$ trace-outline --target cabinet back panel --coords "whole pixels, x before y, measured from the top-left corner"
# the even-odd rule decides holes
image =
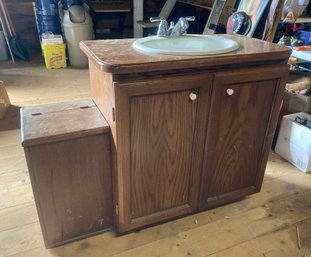
[[[132,218],[137,218],[161,211],[185,205],[189,202],[189,193],[191,177],[192,156],[194,135],[196,118],[197,101],[189,101],[190,90],[187,91],[132,97],[130,101],[131,137],[131,161],[132,214]]]

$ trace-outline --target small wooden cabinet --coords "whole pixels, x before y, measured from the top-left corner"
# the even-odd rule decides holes
[[[230,202],[260,190],[285,85],[288,70],[287,59],[290,53],[289,49],[266,42],[239,36],[227,36],[237,41],[241,46],[240,50],[222,55],[210,56],[176,56],[150,55],[137,52],[132,46],[133,40],[107,41],[89,41],[80,43],[89,60],[92,97],[110,125],[112,137],[115,219],[118,230],[122,232]]]
[[[107,123],[92,100],[78,100],[74,101],[21,108],[21,136],[29,171],[35,201],[46,248],[54,247],[112,228],[113,222],[111,169],[110,130]]]

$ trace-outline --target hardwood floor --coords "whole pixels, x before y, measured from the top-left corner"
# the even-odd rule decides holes
[[[311,256],[311,175],[299,171],[293,166],[271,152],[261,192],[234,203],[197,214],[120,236],[112,232],[105,233],[49,250],[45,249],[38,220],[23,150],[20,144],[19,115],[19,106],[26,106],[44,103],[59,102],[67,100],[88,98],[90,93],[88,71],[71,69],[46,70],[39,60],[32,63],[26,63],[20,62],[15,65],[8,63],[0,63],[0,80],[4,81],[10,98],[13,105],[5,119],[0,121],[0,257],[103,257],[107,256],[120,257],[207,257],[296,257]],[[301,248],[299,250],[296,230],[298,226]]]

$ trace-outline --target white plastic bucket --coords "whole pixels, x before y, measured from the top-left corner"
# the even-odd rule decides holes
[[[94,35],[93,26],[92,20],[88,12],[81,6],[71,6],[68,10],[64,12],[63,23],[62,23],[64,35],[66,40],[70,64],[77,67],[84,67],[88,65],[88,61],[85,55],[81,50],[79,46],[80,41],[85,40],[90,40],[94,39]]]

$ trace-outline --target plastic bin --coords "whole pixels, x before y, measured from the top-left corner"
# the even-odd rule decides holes
[[[58,1],[56,0],[37,0],[36,3],[37,11],[38,15],[56,16],[60,15],[58,13]]]
[[[56,34],[60,34],[61,32],[61,26],[58,8],[58,1],[56,0],[37,0],[36,3],[37,19],[39,34],[41,35],[44,33],[50,32]]]
[[[44,34],[42,33],[47,33],[49,32],[55,34],[61,34],[61,26],[60,21],[58,15],[56,19],[51,17],[54,17],[52,16],[44,16],[44,18],[40,18],[39,14],[38,16],[38,27],[40,35]]]
[[[79,46],[80,41],[85,40],[90,40],[94,39],[93,23],[90,15],[82,6],[74,5],[69,8],[68,11],[65,11],[62,24],[63,28],[64,36],[66,40],[68,51],[69,61],[72,66],[80,67],[84,67],[88,65],[87,58],[81,50]]]
[[[41,45],[44,57],[45,63],[47,69],[58,68],[63,68],[67,67],[66,57],[65,44],[57,44],[53,45]]]

